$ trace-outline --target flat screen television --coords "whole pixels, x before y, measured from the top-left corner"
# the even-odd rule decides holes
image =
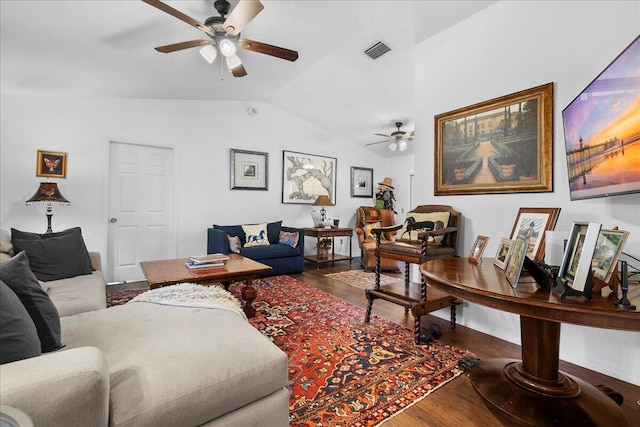
[[[604,69],[563,111],[563,120],[567,166],[571,200],[576,200],[640,192],[640,35]]]

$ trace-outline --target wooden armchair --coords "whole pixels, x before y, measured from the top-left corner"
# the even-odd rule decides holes
[[[422,205],[407,213],[405,223],[372,230],[376,237],[376,248],[375,252],[376,264],[376,280],[374,288],[365,291],[368,301],[365,322],[369,322],[374,299],[379,298],[405,307],[405,311],[411,311],[414,317],[414,330],[416,343],[421,342],[420,323],[421,317],[430,312],[449,306],[451,307],[451,329],[455,328],[456,305],[462,302],[456,298],[436,289],[429,288],[421,275],[419,285],[410,282],[410,264],[421,264],[432,259],[457,256],[457,246],[458,228],[461,218],[461,214],[449,206],[439,205]],[[381,258],[405,262],[405,273],[404,282],[380,286]],[[383,233],[397,233],[395,240],[382,238]]]
[[[365,206],[360,206],[356,212],[356,218],[355,229],[361,253],[360,260],[361,267],[366,270],[374,270],[376,265],[375,251],[376,249],[376,239],[371,230],[374,228],[394,226],[394,211],[375,207]],[[398,272],[399,269],[397,260],[385,258],[380,258],[380,269],[383,270]],[[395,233],[391,232],[383,233],[384,239],[393,240]]]

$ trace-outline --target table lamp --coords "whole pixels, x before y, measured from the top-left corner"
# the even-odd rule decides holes
[[[326,211],[324,207],[327,206],[333,206],[333,204],[327,195],[319,195],[312,205],[317,206],[323,206],[320,210],[321,218],[322,222],[326,220]]]
[[[52,233],[53,231],[51,226],[52,208],[54,206],[67,206],[71,204],[60,192],[56,183],[50,182],[41,182],[39,187],[35,194],[30,199],[26,201],[26,206],[46,206],[47,210],[46,212],[47,220],[47,229],[46,233]]]

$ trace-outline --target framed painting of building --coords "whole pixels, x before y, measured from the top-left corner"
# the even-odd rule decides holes
[[[530,192],[552,192],[553,138],[553,82],[435,116],[435,172],[434,191],[437,195],[507,193]]]

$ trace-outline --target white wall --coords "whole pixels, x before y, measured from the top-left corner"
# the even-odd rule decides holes
[[[569,230],[573,221],[596,221],[607,227],[617,226],[631,233],[624,252],[640,256],[640,194],[572,202],[569,198],[561,112],[564,107],[606,67],[640,33],[640,2],[584,2],[562,1],[550,2],[500,1],[457,25],[419,44],[416,49],[416,134],[421,139],[416,148],[416,197],[419,204],[436,202],[453,206],[464,215],[461,254],[466,256],[478,234],[491,237],[484,256],[493,257],[501,237],[509,237],[519,207],[558,207],[562,208],[556,230]],[[540,85],[554,81],[554,189],[553,193],[438,196],[434,197],[433,169],[417,167],[421,159],[432,159],[434,151],[434,116],[459,108]],[[640,339],[640,333],[590,328],[564,324],[562,328],[561,359],[640,385]],[[460,323],[513,342],[520,343],[519,323],[517,316],[472,304],[465,304],[458,319]],[[439,312],[446,319],[448,313]]]
[[[200,101],[23,98],[1,97],[1,138],[0,227],[44,232],[46,227],[44,209],[25,206],[25,201],[34,194],[41,179],[35,176],[36,152],[41,149],[68,152],[68,174],[66,180],[58,180],[62,194],[71,201],[71,206],[54,208],[53,229],[58,230],[81,225],[88,248],[107,255],[108,209],[108,141],[144,144],[175,148],[177,161],[176,173],[178,189],[177,256],[188,256],[206,251],[206,228],[214,224],[233,224],[282,220],[286,226],[311,226],[310,205],[281,204],[282,162],[283,150],[337,157],[337,205],[326,209],[329,216],[341,219],[341,225],[354,226],[356,206],[374,203],[373,199],[350,198],[350,166],[374,167],[374,181],[378,182],[386,176],[386,166],[382,158],[276,108],[261,103]],[[269,191],[230,190],[229,165],[231,148],[269,152]],[[260,112],[256,117],[247,114],[248,105],[257,107]],[[340,250],[345,254],[348,249],[346,238]],[[353,244],[354,255],[359,253],[355,238]]]

